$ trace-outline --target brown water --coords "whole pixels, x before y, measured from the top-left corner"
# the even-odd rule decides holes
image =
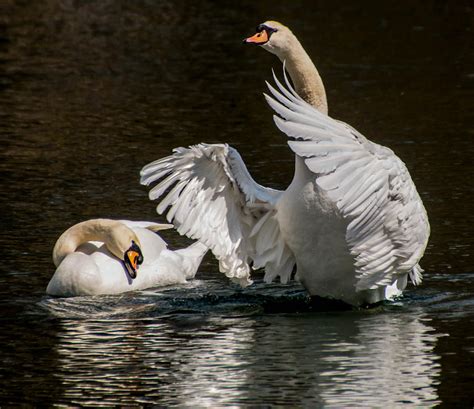
[[[0,5],[1,272],[0,277],[0,405],[148,405],[204,407],[280,405],[326,407],[474,406],[474,368],[473,164],[473,109],[472,9],[468,1],[377,2],[271,1],[216,2],[152,1],[41,1],[4,0]],[[258,279],[254,286],[243,291],[220,276],[211,257],[206,258],[195,281],[185,285],[111,297],[49,298],[43,292],[54,270],[50,256],[56,237],[71,224],[92,217],[157,220],[153,205],[138,180],[141,166],[169,153],[172,148],[200,142],[227,142],[239,149],[254,178],[264,185],[283,189],[292,177],[293,161],[284,138],[276,129],[262,95],[271,68],[282,69],[275,57],[259,49],[241,44],[242,37],[252,34],[256,24],[273,17],[291,26],[315,61],[326,84],[331,115],[354,126],[371,139],[392,148],[406,163],[428,211],[433,232],[422,265],[426,271],[423,286],[408,289],[404,299],[366,311],[325,312],[310,303],[300,286],[263,285]],[[182,246],[188,241],[172,233],[165,235],[172,247]]]

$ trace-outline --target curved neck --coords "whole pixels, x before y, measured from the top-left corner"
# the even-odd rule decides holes
[[[71,227],[62,234],[55,244],[53,251],[53,261],[56,267],[58,266],[67,255],[75,251],[80,245],[89,241],[99,241],[104,242],[112,253],[115,253],[108,247],[111,240],[111,230],[114,224],[120,223],[116,221],[105,219],[94,219],[79,223]]]
[[[278,56],[282,62],[285,60],[286,68],[292,80],[296,92],[308,103],[324,114],[328,114],[328,107],[325,89],[321,78],[314,64],[296,37],[293,36],[288,52]]]

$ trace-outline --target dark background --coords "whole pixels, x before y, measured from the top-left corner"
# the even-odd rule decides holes
[[[0,220],[1,225],[0,302],[2,323],[1,354],[12,357],[18,377],[12,376],[10,363],[2,367],[3,376],[13,380],[0,396],[0,402],[13,402],[29,376],[42,378],[47,386],[57,373],[29,365],[30,359],[49,359],[59,323],[38,311],[37,303],[44,300],[44,290],[53,272],[51,250],[58,235],[72,224],[88,218],[99,217],[158,220],[145,188],[138,183],[141,166],[170,152],[173,147],[203,142],[227,142],[238,149],[258,183],[282,189],[292,180],[293,160],[284,139],[272,123],[271,113],[262,96],[273,67],[278,74],[282,67],[275,57],[255,47],[243,46],[241,39],[253,33],[257,24],[273,18],[291,27],[315,62],[327,88],[330,115],[351,124],[373,141],[390,147],[405,161],[427,209],[433,231],[422,265],[426,269],[424,285],[413,302],[428,312],[436,331],[450,336],[440,338],[435,348],[442,369],[437,392],[443,403],[472,406],[474,334],[473,259],[473,100],[472,7],[470,1],[298,1],[189,2],[181,1],[40,1],[0,0]],[[217,266],[209,256],[203,266],[204,276],[217,276]],[[170,232],[166,237],[172,247],[180,247],[188,241]],[[19,403],[46,395],[25,392]],[[34,348],[38,339],[45,343],[35,355]]]

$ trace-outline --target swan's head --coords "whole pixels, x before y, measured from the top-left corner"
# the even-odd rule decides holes
[[[132,241],[129,248],[124,252],[122,257],[124,265],[128,273],[132,279],[136,278],[139,265],[143,263],[143,256],[140,248],[138,244],[133,240]]]
[[[278,56],[280,59],[284,59],[287,54],[292,50],[292,42],[295,37],[289,28],[276,21],[267,21],[257,26],[256,33],[252,36],[244,39],[244,43],[255,44]]]
[[[53,252],[53,261],[57,268],[68,254],[76,251],[79,246],[90,241],[99,241],[104,243],[109,251],[117,258],[122,261],[131,278],[136,278],[139,265],[143,263],[143,255],[140,247],[140,243],[139,239],[134,231],[123,223],[119,221],[107,219],[92,219],[77,224],[65,231],[56,242]]]
[[[122,261],[128,273],[132,279],[136,278],[138,269],[143,262],[144,258],[140,246],[140,242],[134,231],[122,223],[114,221],[109,227],[109,238],[105,243],[110,252]]]

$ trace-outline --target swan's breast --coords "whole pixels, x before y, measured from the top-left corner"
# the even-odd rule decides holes
[[[277,204],[277,214],[281,233],[286,243],[296,257],[298,277],[310,292],[335,297],[341,296],[341,292],[345,293],[353,290],[354,273],[353,260],[348,248],[345,236],[347,228],[347,224],[338,211],[336,206],[316,183],[316,175],[309,171],[303,163],[304,168],[297,168],[294,179]]]
[[[281,232],[290,248],[297,252],[302,250],[315,249],[321,240],[326,240],[330,237],[342,236],[345,245],[345,233],[347,225],[337,210],[336,206],[321,189],[316,182],[316,175],[309,170],[302,159],[296,156],[295,175],[291,184],[281,197],[276,206],[278,219]]]

